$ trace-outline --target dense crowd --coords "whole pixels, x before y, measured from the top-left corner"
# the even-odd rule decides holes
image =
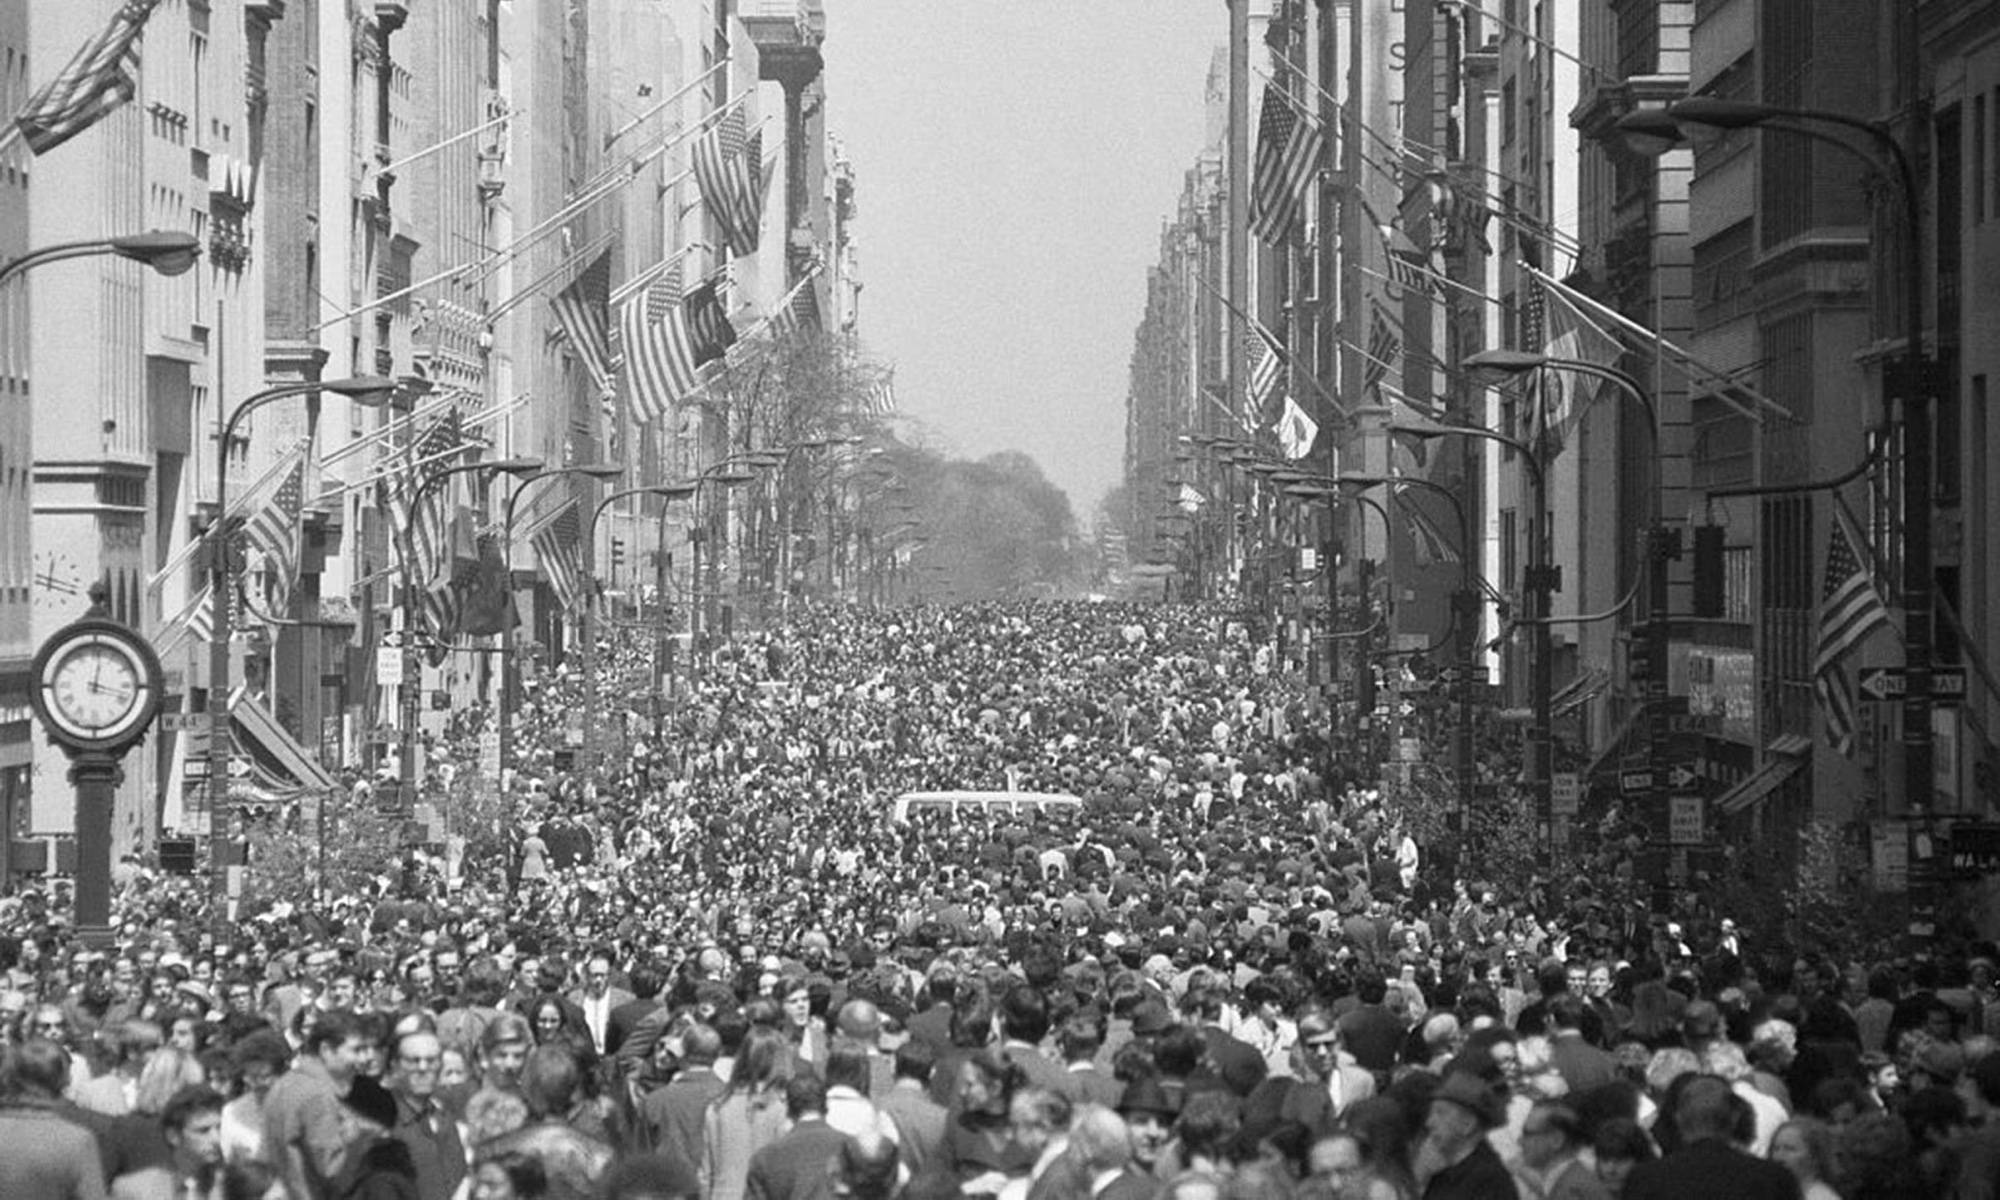
[[[1414,1200],[1418,1197],[1989,1197],[2000,1185],[2000,1002],[1993,946],[1940,958],[1864,956],[1858,946],[1797,946],[1722,918],[1605,911],[1576,893],[1508,896],[1478,881],[1474,846],[1445,872],[1370,783],[1378,768],[1333,734],[1325,707],[1249,628],[1214,607],[1039,603],[868,612],[809,608],[690,667],[671,701],[616,692],[641,647],[607,641],[605,689],[622,702],[596,761],[567,767],[582,681],[561,667],[539,673],[516,717],[521,761],[505,780],[510,826],[449,861],[412,854],[369,887],[214,917],[200,888],[128,863],[110,946],[72,937],[62,900],[31,891],[0,901],[0,1199],[47,1197],[604,1197],[709,1200],[947,1200]],[[963,790],[1063,793],[1077,802],[1019,810],[963,805],[892,811],[904,793]]]

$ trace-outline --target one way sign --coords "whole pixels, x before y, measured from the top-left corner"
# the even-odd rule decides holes
[[[1877,667],[1864,669],[1857,679],[1858,689],[1866,698],[1877,701],[1899,700],[1905,695],[1907,676],[1904,667]],[[1963,667],[1933,667],[1931,673],[1933,699],[1938,703],[1955,704],[1963,701],[1966,689],[1966,679]]]
[[[1691,767],[1684,765],[1675,765],[1669,769],[1669,786],[1677,790],[1691,788],[1696,784],[1699,778],[1698,773]]]

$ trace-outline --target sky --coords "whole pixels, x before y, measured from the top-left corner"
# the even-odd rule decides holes
[[[1087,528],[1098,499],[1121,478],[1128,365],[1160,233],[1204,139],[1204,82],[1213,52],[1227,37],[1227,6],[1212,0],[824,0],[827,120],[855,167],[861,335],[871,355],[894,367],[898,405],[947,453],[977,458],[1008,448],[1025,451],[1068,493],[1078,521]]]

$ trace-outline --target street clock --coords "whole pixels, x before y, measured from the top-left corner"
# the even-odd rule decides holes
[[[130,628],[101,614],[103,609],[94,607],[91,614],[57,631],[41,648],[32,663],[32,704],[52,740],[67,752],[120,752],[145,735],[160,709],[163,679],[159,658],[145,638]]]

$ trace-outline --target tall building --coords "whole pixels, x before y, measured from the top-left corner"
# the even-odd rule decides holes
[[[73,572],[53,553],[38,556],[32,547],[33,405],[28,277],[18,274],[0,287],[0,879],[12,877],[15,836],[26,831],[32,742],[29,668],[36,644],[34,609],[56,597],[57,566],[65,589],[84,584],[80,567]],[[0,155],[0,262],[12,262],[30,249],[29,201],[32,155],[19,141]],[[24,64],[30,60],[28,4],[0,5],[0,54],[10,66],[0,77],[0,101],[10,112],[18,110],[33,85]]]

